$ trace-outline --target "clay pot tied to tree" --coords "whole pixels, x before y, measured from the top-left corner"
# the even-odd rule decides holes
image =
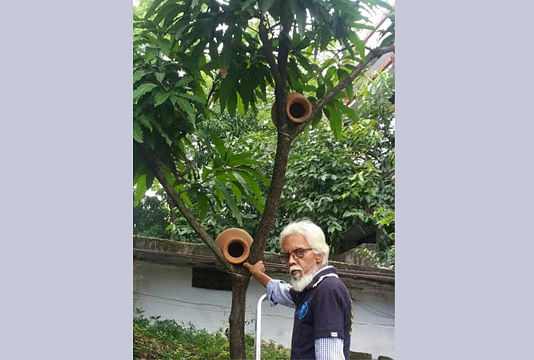
[[[202,221],[208,211],[216,212],[228,208],[239,228],[243,225],[243,215],[236,204],[246,202],[260,217],[257,227],[252,231],[254,242],[250,245],[249,262],[253,263],[262,259],[267,239],[273,228],[283,187],[291,143],[308,125],[326,119],[335,135],[341,137],[343,117],[358,119],[355,111],[344,104],[344,97],[353,98],[353,81],[366,70],[367,64],[394,49],[392,34],[383,34],[383,42],[377,49],[366,49],[365,42],[358,37],[357,32],[374,28],[367,19],[369,9],[376,9],[377,3],[391,11],[386,2],[369,0],[357,2],[347,0],[313,1],[290,0],[222,1],[191,0],[187,1],[156,0],[142,2],[134,10],[134,90],[133,94],[134,166],[135,202],[139,201],[156,178],[173,204],[232,277],[232,302],[230,318],[230,355],[232,359],[243,359],[245,355],[245,298],[250,276],[246,269],[227,260]],[[210,143],[202,143],[196,125],[213,118],[212,111],[227,112],[231,117],[251,111],[257,115],[267,101],[267,95],[275,93],[271,112],[277,133],[277,143],[274,167],[269,179],[256,168],[257,162],[243,154],[234,154],[216,133],[210,133]],[[209,151],[214,160],[208,164],[192,161],[190,150],[202,147]],[[257,183],[269,184],[265,197]]]

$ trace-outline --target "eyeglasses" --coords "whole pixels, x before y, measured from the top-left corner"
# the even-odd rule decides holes
[[[303,258],[305,254],[305,252],[309,250],[314,250],[311,248],[298,248],[290,252],[281,252],[281,258],[285,261],[287,262],[290,256],[293,255],[297,258]]]

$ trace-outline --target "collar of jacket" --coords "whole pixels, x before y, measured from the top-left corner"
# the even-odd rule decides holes
[[[317,287],[318,285],[324,278],[329,277],[334,277],[338,278],[337,272],[335,268],[333,266],[329,265],[318,270],[313,279],[308,286],[306,286],[305,290]]]

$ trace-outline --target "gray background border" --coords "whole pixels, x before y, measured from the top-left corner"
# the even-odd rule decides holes
[[[132,1],[57,1],[3,2],[0,29],[2,49],[0,72],[1,104],[0,109],[1,129],[0,154],[2,167],[1,186],[2,191],[0,239],[2,243],[0,267],[1,281],[1,359],[132,359],[132,134]]]
[[[527,2],[495,3],[485,1],[407,2],[399,1],[397,5],[396,82],[396,191],[397,236],[396,299],[396,360],[434,359],[515,359],[532,357],[533,298],[531,261],[534,250],[531,224],[533,196],[532,141],[532,66],[524,62],[528,57],[531,29]]]
[[[486,1],[397,3],[397,220],[396,359],[507,359],[531,357],[532,293],[531,289],[532,232],[530,228],[533,178],[530,138],[533,130],[531,113],[533,74],[529,61],[531,3],[523,1],[492,4]],[[2,357],[10,359],[46,358],[63,359],[131,358],[132,325],[131,172],[131,5],[130,1],[52,2],[10,2],[3,5],[0,32],[2,39],[0,116],[2,127],[0,158],[3,168],[0,184],[4,190],[1,205],[2,275]]]

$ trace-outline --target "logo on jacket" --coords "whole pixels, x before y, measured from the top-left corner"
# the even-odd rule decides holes
[[[305,301],[301,306],[299,310],[298,311],[297,316],[299,320],[303,319],[305,317],[309,310],[309,302],[307,301]]]

